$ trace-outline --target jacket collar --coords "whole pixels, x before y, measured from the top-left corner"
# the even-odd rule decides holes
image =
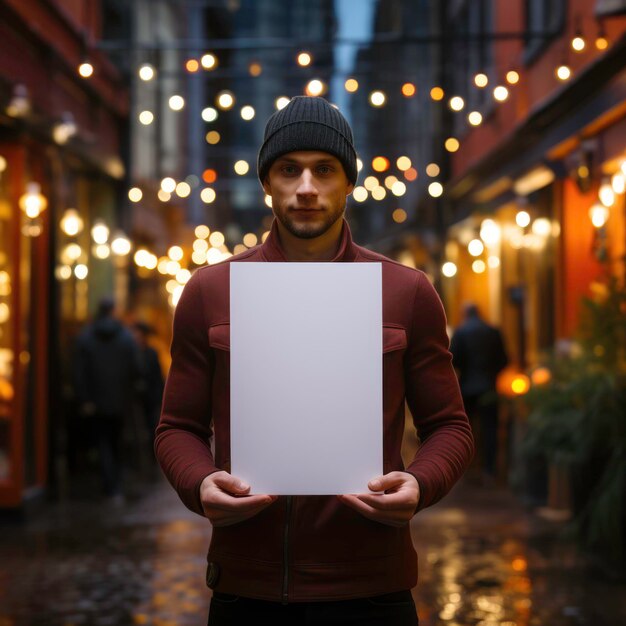
[[[274,219],[269,234],[261,248],[262,255],[266,261],[275,262],[286,262],[287,260],[280,244],[276,217]],[[357,250],[352,238],[350,229],[346,220],[342,219],[343,225],[339,247],[335,256],[330,262],[347,262],[354,261],[357,255]]]

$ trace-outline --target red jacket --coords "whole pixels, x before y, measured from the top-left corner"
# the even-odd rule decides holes
[[[332,496],[282,497],[253,518],[230,526],[214,528],[208,558],[207,584],[220,592],[282,602],[345,599],[388,593],[412,588],[417,582],[417,557],[411,541],[409,526],[397,528],[370,521]],[[441,500],[463,473],[473,455],[473,441],[448,349],[445,316],[439,297],[425,275],[354,244],[346,222],[335,262],[382,262],[383,295],[383,473],[405,469],[400,455],[405,419],[405,399],[410,407],[422,444],[406,470],[415,476],[422,492],[418,510]],[[164,472],[188,508],[203,515],[198,489],[204,477],[220,469],[230,471],[229,376],[229,270],[231,262],[286,262],[274,225],[265,243],[219,264],[200,268],[189,281],[176,308],[172,346],[172,364],[166,385],[162,412],[155,443],[157,457]],[[215,456],[211,451],[212,427],[215,435]]]

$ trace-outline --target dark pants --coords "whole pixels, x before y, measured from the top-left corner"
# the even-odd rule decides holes
[[[214,592],[209,614],[208,626],[241,626],[247,624],[253,624],[260,626],[419,626],[415,605],[410,591],[404,591],[361,599],[321,602],[312,602],[284,604],[258,600]]]
[[[486,394],[479,396],[468,396],[464,398],[464,402],[467,414],[471,421],[478,422],[479,437],[478,446],[482,460],[482,470],[493,477],[496,477],[498,442],[498,404],[497,397],[494,392],[493,394]]]
[[[106,416],[100,415],[93,418],[93,425],[96,443],[98,450],[104,494],[111,497],[122,493],[121,466],[121,444],[123,428],[123,419],[118,416]]]

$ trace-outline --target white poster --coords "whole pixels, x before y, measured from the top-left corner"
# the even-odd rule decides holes
[[[368,492],[367,481],[382,474],[382,285],[380,263],[255,263],[241,262],[230,265],[231,367],[231,472],[251,485],[251,493],[279,495],[321,495]]]

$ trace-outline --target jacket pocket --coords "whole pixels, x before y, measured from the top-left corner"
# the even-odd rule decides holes
[[[225,323],[220,323],[210,326],[208,331],[209,337],[209,344],[211,348],[230,351],[230,322],[223,322]]]
[[[383,354],[399,350],[405,351],[407,345],[407,337],[405,329],[399,325],[389,324],[383,324]]]

